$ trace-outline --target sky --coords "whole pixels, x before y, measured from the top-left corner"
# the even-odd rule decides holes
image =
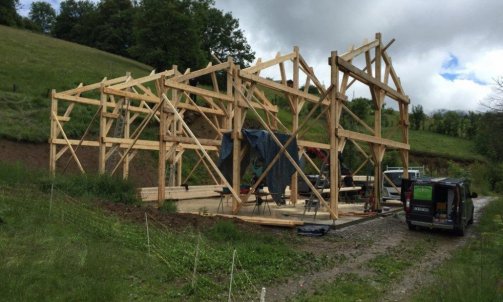
[[[496,77],[503,76],[503,1],[499,0],[368,0],[350,1],[326,0],[216,0],[215,6],[239,19],[241,28],[256,55],[264,60],[271,59],[279,52],[283,54],[291,52],[294,46],[299,46],[301,54],[313,68],[319,79],[326,85],[330,83],[330,70],[326,60],[332,51],[345,52],[351,45],[360,46],[365,39],[372,40],[377,32],[381,32],[384,45],[393,38],[397,39],[387,51],[400,78],[406,94],[410,97],[412,105],[422,105],[427,114],[439,109],[484,111],[485,107],[480,104],[492,93],[492,86]],[[360,85],[347,90],[348,97],[369,96],[368,89]],[[21,0],[21,13],[26,15],[32,0]],[[261,75],[277,78],[277,71],[267,71]],[[58,6],[59,0],[50,0],[53,5]]]

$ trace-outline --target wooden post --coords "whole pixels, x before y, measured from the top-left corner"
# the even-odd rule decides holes
[[[159,149],[158,172],[158,205],[160,208],[163,204],[165,199],[165,187],[166,153],[166,141],[165,141],[167,122],[167,106],[165,101],[160,108],[160,115],[159,138]],[[158,81],[158,90],[159,102],[160,102],[165,89],[164,88],[165,78],[163,75]]]
[[[242,112],[240,104],[240,100],[241,96],[239,93],[235,93],[234,98],[234,108],[233,129],[232,133],[233,143],[233,174],[232,184],[234,192],[240,192],[241,175],[240,177],[241,170],[240,168],[241,162],[240,156],[241,146],[241,125],[242,127],[241,118]],[[236,89],[241,90],[243,85],[239,76],[239,67],[233,68],[234,75],[234,79],[236,83]],[[233,199],[233,203],[232,207],[233,213],[237,212],[239,205],[240,201]]]
[[[299,100],[298,96],[294,96],[292,102],[292,133],[295,133],[298,128],[299,124]],[[299,49],[296,45],[294,48],[295,57],[293,61],[293,88],[297,90],[299,89]],[[298,173],[296,172],[291,176],[290,195],[290,199],[291,203],[295,205],[297,203],[298,195]]]
[[[49,141],[50,145],[50,165],[49,167],[51,176],[55,177],[57,158],[56,159],[57,150],[57,145],[52,141],[57,138],[57,125],[55,120],[54,115],[58,116],[58,101],[54,96],[56,92],[53,88],[51,94],[51,120],[50,137]]]
[[[125,119],[124,128],[124,137],[125,139],[129,139],[130,135],[130,120],[129,103],[129,99],[125,97],[123,104],[126,108],[126,112],[123,118]],[[123,179],[127,179],[128,177],[129,171],[130,155],[126,153],[123,164]],[[127,79],[126,82],[130,80],[131,78],[131,73],[127,71],[126,75]],[[119,148],[120,149],[115,152],[117,152],[121,149]]]
[[[107,96],[104,92],[105,84],[101,82],[100,93],[100,104],[102,108],[100,115],[99,142],[99,152],[98,167],[98,171],[101,175],[105,174],[106,164],[106,147],[105,138],[107,134],[107,120],[106,116],[107,112]]]
[[[329,132],[330,150],[329,154],[330,158],[330,199],[331,219],[338,219],[339,184],[339,160],[338,156],[339,142],[336,132],[339,126],[339,103],[337,99],[337,93],[339,89],[339,72],[337,62],[337,51],[332,51],[330,60],[331,68],[331,84],[334,88],[330,94],[329,101],[330,99],[330,120],[328,121],[329,127]]]

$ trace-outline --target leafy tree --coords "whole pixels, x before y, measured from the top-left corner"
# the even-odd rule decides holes
[[[494,160],[499,161],[503,160],[503,141],[501,138],[501,133],[503,133],[503,113],[499,112],[489,112],[481,116],[478,129],[478,133],[475,138],[477,150],[482,154],[485,155]]]
[[[201,46],[202,50],[206,53],[208,60],[212,52],[220,61],[226,61],[229,56],[233,58],[235,63],[239,64],[242,67],[248,66],[254,59],[254,54],[244,35],[243,31],[239,27],[239,21],[233,17],[230,13],[225,13],[218,9],[210,6],[214,3],[207,0],[198,2],[194,1],[192,8],[194,12],[194,16],[200,27],[200,33],[202,41]]]
[[[459,136],[460,123],[461,119],[459,113],[454,111],[448,111],[444,114],[443,121],[444,134],[456,137]]]
[[[133,19],[134,9],[130,0],[103,0],[97,5],[96,21],[96,25],[93,36],[93,46],[99,49],[109,52],[125,56],[129,55],[128,49],[133,45]]]
[[[353,113],[359,117],[364,120],[370,113],[372,106],[372,101],[366,98],[355,98],[349,103],[349,107]]]
[[[181,68],[197,68],[202,67],[206,60],[205,55],[201,49],[200,37],[197,25],[195,21],[188,12],[190,3],[173,0],[143,0],[140,5],[136,13],[134,27],[135,45],[129,49],[129,53],[135,58],[154,67],[159,70],[170,68],[173,64],[177,64]]]
[[[49,33],[54,25],[56,17],[56,12],[49,3],[41,1],[37,1],[32,3],[30,9],[29,15],[29,19],[44,33]]]
[[[20,16],[17,13],[16,9],[19,4],[19,0],[1,0],[0,3],[0,25],[15,26],[17,26],[22,25],[22,21]]]
[[[411,128],[414,130],[418,130],[423,126],[424,128],[424,123],[426,119],[426,114],[424,113],[422,105],[412,106],[412,113],[410,116]]]
[[[96,7],[93,2],[86,0],[81,0],[77,1],[73,0],[67,0],[60,3],[60,13],[56,18],[56,22],[54,28],[53,35],[58,38],[86,45],[92,46],[94,41],[93,33],[96,25]]]

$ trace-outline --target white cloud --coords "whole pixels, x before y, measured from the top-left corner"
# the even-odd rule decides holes
[[[257,56],[265,59],[273,57],[276,51],[289,52],[294,45],[298,45],[307,61],[314,66],[316,72],[321,80],[328,84],[330,72],[327,65],[327,58],[332,50],[343,52],[352,44],[360,44],[364,38],[373,38],[375,32],[381,32],[385,43],[392,38],[397,39],[389,51],[406,92],[411,98],[413,104],[422,104],[428,112],[439,109],[466,110],[483,110],[479,103],[491,92],[490,87],[477,82],[492,83],[492,78],[503,74],[503,19],[500,14],[503,9],[503,1],[493,0],[449,0],[440,2],[431,0],[401,1],[395,0],[346,2],[325,0],[311,1],[303,0],[289,1],[285,0],[265,1],[217,0],[216,6],[226,11],[230,11],[238,18],[253,49],[257,52]],[[439,76],[443,72],[442,65],[452,53],[459,59],[458,77],[451,81]],[[348,96],[368,95],[367,89],[357,87],[348,90]]]

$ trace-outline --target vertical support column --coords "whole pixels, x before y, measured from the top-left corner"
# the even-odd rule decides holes
[[[159,138],[159,150],[158,173],[158,205],[159,207],[163,205],[165,198],[165,181],[166,159],[166,140],[165,142],[167,115],[166,111],[168,106],[164,102],[160,109],[160,115]],[[161,76],[159,80],[157,85],[158,89],[159,102],[161,102],[162,96],[164,92],[165,77]]]
[[[295,133],[298,128],[299,124],[299,99],[297,95],[292,98],[292,133]],[[300,62],[299,53],[299,49],[296,45],[294,48],[295,57],[293,63],[293,88],[297,90],[299,89],[299,60]],[[298,172],[294,172],[291,179],[290,190],[290,199],[291,203],[295,205],[297,203],[298,195]]]
[[[177,142],[173,142],[175,150],[170,154],[170,158],[168,158],[169,167],[170,167],[169,171],[168,186],[171,187],[176,185],[176,171],[177,166],[175,160],[179,148],[179,144]],[[171,124],[166,126],[170,128],[171,135],[175,137],[178,136],[178,127],[179,121],[176,115],[173,112],[173,118]],[[175,89],[171,89],[171,100],[176,109],[178,102],[178,90]],[[175,75],[179,75],[177,65],[173,65],[172,68]]]
[[[124,106],[126,107],[126,113],[124,117],[125,118],[124,129],[124,139],[129,139],[130,137],[130,111],[128,110],[129,106],[129,99],[126,98],[124,102]],[[127,153],[124,159],[123,166],[123,179],[127,179],[129,174],[130,155],[131,154]]]
[[[383,145],[372,144],[374,159],[374,195],[375,201],[373,210],[377,211],[381,209],[381,192],[383,181],[382,164],[385,148]],[[382,109],[385,95],[383,90],[375,86],[370,87],[374,92],[374,102],[376,107],[374,113],[374,125],[375,137],[380,139],[382,136]],[[376,32],[376,39],[380,41],[375,50],[375,76],[377,80],[381,81],[381,62],[382,58],[381,47],[381,34]]]
[[[100,115],[99,141],[99,148],[98,171],[100,175],[105,174],[106,164],[106,146],[105,139],[107,132],[107,120],[106,116],[107,108],[106,104],[107,102],[107,96],[104,92],[104,83],[102,83],[100,89],[100,102],[102,109]]]
[[[234,71],[233,64],[233,59],[230,57],[228,57],[229,67],[228,66],[227,76],[227,80],[226,78],[227,85],[226,92],[227,96],[232,97],[233,95],[233,79],[234,81],[233,75]],[[231,102],[225,102],[226,110],[227,108],[226,114],[225,121],[226,122],[222,123],[223,127],[227,130],[231,130],[233,126],[232,117],[233,119],[233,103]]]
[[[129,104],[130,102],[128,98],[125,98],[123,104],[126,110],[125,116],[123,118],[125,119],[124,128],[124,137],[125,139],[129,139],[130,135],[130,119]],[[123,179],[127,179],[129,174],[129,172],[130,154],[128,152],[125,157],[123,163]],[[131,73],[127,71],[126,76],[127,77],[126,81],[129,81],[131,78]]]
[[[236,92],[234,95],[234,106],[233,129],[232,133],[233,143],[233,163],[232,184],[234,192],[240,192],[241,172],[240,168],[241,162],[240,154],[241,148],[241,112],[242,110],[240,104],[240,93]],[[236,84],[236,88],[234,89],[241,91],[242,85],[241,80],[239,76],[239,67],[233,68],[234,76],[234,80]],[[235,214],[238,210],[238,203],[241,202],[234,197],[232,207],[232,212]]]
[[[401,121],[402,133],[402,142],[406,144],[409,144],[409,134],[408,136],[409,121],[408,104],[404,103],[399,103]],[[404,173],[403,172],[402,178],[407,179],[409,178],[408,170],[409,166],[409,151],[405,149],[400,150],[400,151]]]
[[[339,103],[337,99],[337,95],[339,90],[339,72],[337,62],[337,52],[332,50],[330,59],[331,71],[331,83],[334,87],[329,95],[330,104],[329,113],[330,111],[329,130],[330,150],[329,154],[330,158],[330,207],[332,211],[331,218],[334,219],[338,219],[339,184],[339,160],[338,156],[339,142],[337,135],[337,129],[339,126]]]
[[[49,141],[50,147],[50,163],[49,167],[51,176],[55,177],[57,158],[56,159],[57,150],[57,145],[53,142],[57,137],[57,124],[54,117],[58,115],[58,100],[54,96],[56,92],[54,89],[51,92],[51,114],[50,137]]]

